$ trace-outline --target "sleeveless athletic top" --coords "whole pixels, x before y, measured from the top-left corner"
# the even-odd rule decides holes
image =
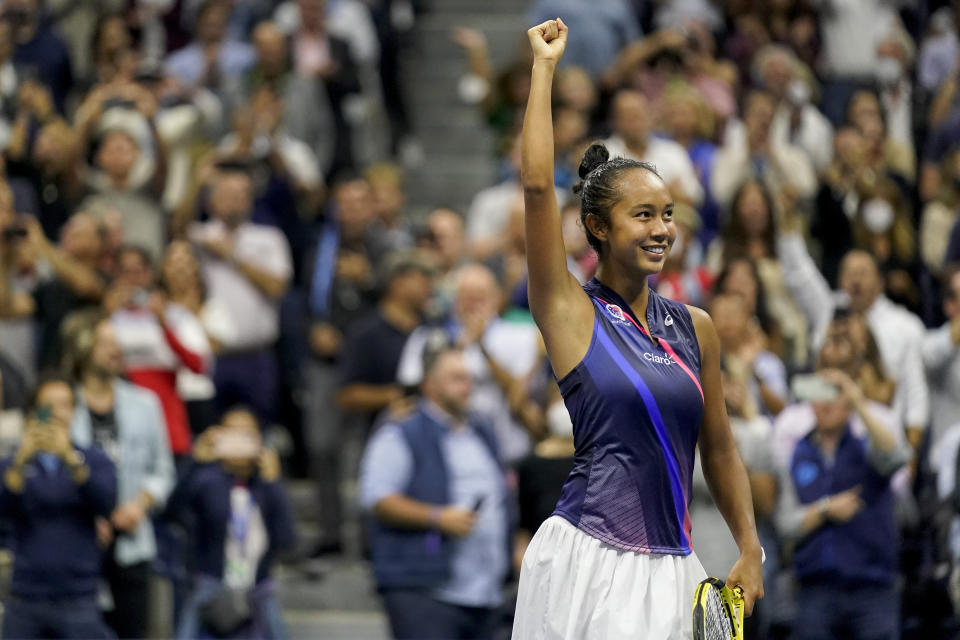
[[[647,324],[656,341],[646,334],[624,299],[596,279],[583,286],[595,306],[595,319],[590,348],[581,362],[558,383],[574,425],[575,465],[564,486],[554,514],[565,518],[578,528],[612,546],[635,552],[687,555],[691,552],[689,504],[696,443],[703,411],[703,396],[699,378],[700,352],[692,318],[684,305],[649,292]]]

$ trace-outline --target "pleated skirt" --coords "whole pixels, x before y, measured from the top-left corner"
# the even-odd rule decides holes
[[[706,574],[695,554],[684,556],[639,553],[617,549],[580,530],[560,516],[552,516],[538,529],[525,553],[522,565],[512,640],[689,640],[692,636],[692,610],[694,591]]]

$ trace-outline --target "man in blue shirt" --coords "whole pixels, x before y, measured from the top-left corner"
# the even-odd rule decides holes
[[[901,434],[885,426],[855,381],[839,370],[823,369],[817,373],[835,392],[810,402],[815,424],[813,431],[798,441],[786,466],[782,471],[777,524],[782,537],[794,543],[794,571],[799,584],[798,601],[806,611],[817,612],[799,619],[792,637],[801,640],[828,640],[841,637],[856,640],[874,640],[898,638],[899,596],[896,589],[898,536],[889,477],[909,461],[911,453]],[[788,429],[792,426],[779,421],[778,428]]]
[[[74,407],[74,395],[70,383],[60,379],[49,379],[39,384],[33,410],[16,453],[0,464],[0,516],[11,524],[14,561],[11,594],[5,604],[2,633],[4,638],[108,638],[112,636],[103,620],[96,601],[103,553],[97,538],[97,520],[109,517],[116,503],[117,487],[114,465],[100,449],[76,447],[70,440],[69,426]]]
[[[492,429],[467,415],[473,381],[460,350],[445,345],[425,351],[421,403],[409,417],[386,424],[371,437],[361,465],[360,487],[362,507],[374,514],[370,530],[374,574],[386,608],[395,638],[489,638],[496,624],[496,608],[501,602],[501,585],[508,568],[508,522],[502,469],[498,463]]]

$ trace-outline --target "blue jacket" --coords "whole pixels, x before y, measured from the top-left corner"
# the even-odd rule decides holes
[[[370,524],[371,552],[374,575],[379,589],[436,587],[450,576],[451,551],[449,542],[440,532],[393,528],[374,517]],[[398,424],[414,457],[414,471],[404,495],[421,502],[439,505],[449,505],[449,475],[441,444],[441,439],[445,428],[420,407],[413,415]],[[499,460],[495,438],[491,430],[481,423],[471,420],[470,425],[488,447],[494,459]]]
[[[82,485],[74,483],[65,464],[57,460],[50,469],[35,457],[24,469],[25,486],[21,493],[10,492],[0,480],[0,517],[10,523],[12,531],[12,549],[15,555],[11,592],[21,598],[95,597],[101,572],[102,552],[97,542],[95,520],[97,516],[108,518],[117,503],[117,485],[114,465],[102,451],[95,449],[79,449],[91,471],[89,477]],[[0,465],[0,478],[13,461],[8,457]]]
[[[189,544],[192,554],[191,565],[196,572],[219,581],[224,577],[224,552],[231,512],[231,490],[238,480],[219,464],[195,464],[185,475],[171,496],[167,508],[167,516],[184,523],[190,531]],[[256,582],[260,583],[269,577],[271,568],[278,553],[293,548],[296,541],[292,512],[283,486],[280,482],[268,482],[255,475],[246,482],[253,501],[259,509],[268,536],[268,547],[257,568]]]
[[[867,442],[855,436],[847,429],[839,444],[833,464],[828,465],[813,440],[814,434],[809,435],[798,443],[791,461],[790,471],[799,502],[806,505],[833,494],[860,486],[862,499],[866,506],[848,522],[840,524],[826,524],[800,541],[794,552],[795,575],[801,582],[826,580],[842,584],[892,584],[896,575],[898,552],[898,538],[889,476],[875,471],[868,458]]]

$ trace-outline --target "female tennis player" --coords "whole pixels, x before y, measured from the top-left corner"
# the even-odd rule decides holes
[[[525,201],[530,305],[573,422],[576,451],[575,465],[554,513],[537,531],[523,558],[513,639],[518,640],[562,639],[655,640],[691,638],[692,599],[698,582],[707,576],[692,550],[688,505],[695,446],[699,443],[704,473],[741,553],[726,578],[728,586],[742,586],[747,614],[763,594],[760,544],[757,537],[747,476],[732,439],[722,395],[718,339],[711,320],[704,311],[662,298],[648,288],[647,277],[660,271],[677,233],[672,220],[673,198],[652,165],[610,156],[602,144],[589,147],[580,166],[581,217],[589,240],[601,258],[596,278],[582,287],[567,270],[554,184],[551,96],[552,77],[566,45],[568,30],[559,17],[528,30],[534,57],[531,86],[522,135],[522,177]]]

